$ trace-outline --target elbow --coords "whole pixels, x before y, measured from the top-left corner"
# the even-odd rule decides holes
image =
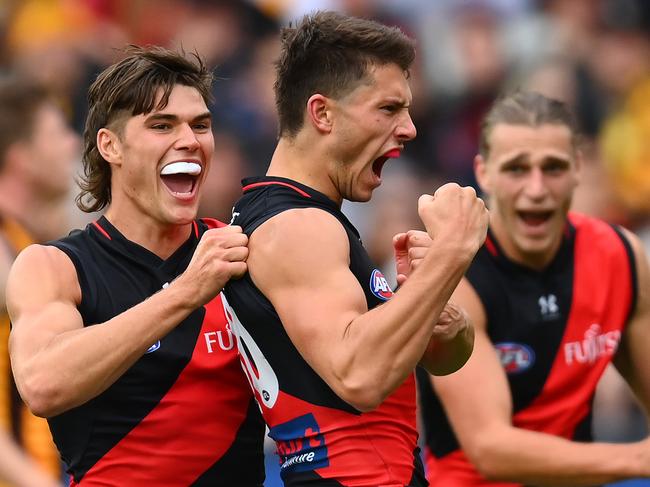
[[[468,457],[480,475],[489,481],[502,481],[507,480],[507,465],[503,465],[499,460],[498,455],[495,455],[495,446],[492,441],[485,441],[478,438],[473,445],[467,447],[466,452]]]
[[[31,413],[38,417],[47,418],[57,415],[64,410],[61,404],[62,393],[56,387],[52,385],[51,380],[34,378],[25,379],[19,384],[17,380],[17,385],[21,398]]]
[[[349,380],[341,383],[335,391],[340,398],[353,407],[362,413],[371,411],[377,408],[384,400],[387,394],[384,394],[380,385],[373,385],[373,381],[353,381]]]

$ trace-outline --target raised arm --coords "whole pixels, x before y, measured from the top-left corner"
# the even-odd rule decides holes
[[[471,191],[454,186],[431,197],[423,198],[420,203],[421,216],[433,238],[433,243],[420,266],[387,303],[368,311],[363,290],[349,268],[349,243],[343,227],[332,215],[314,208],[286,211],[267,221],[252,235],[250,243],[249,271],[256,285],[272,302],[296,348],[310,365],[342,399],[360,410],[372,410],[401,384],[416,366],[430,338],[439,315],[485,235],[486,209]]]
[[[434,375],[447,375],[456,371],[466,363],[472,353],[474,342],[474,329],[464,309],[449,301],[440,315],[424,353],[418,365],[423,367],[430,373]],[[404,284],[409,276],[421,263],[433,241],[425,231],[411,230],[407,232],[395,235],[393,241],[398,285]]]
[[[245,272],[246,244],[247,240],[238,227],[227,227],[207,231],[203,236],[186,271],[167,287],[130,309],[103,323],[85,327],[77,307],[82,297],[76,270],[69,257],[56,247],[32,245],[21,253],[12,267],[7,285],[7,307],[13,323],[9,344],[12,366],[18,389],[24,401],[36,415],[49,417],[84,403],[101,393],[120,377],[150,346],[165,335],[193,311],[216,295],[231,276],[237,276]]]
[[[583,443],[571,441],[555,436],[514,427],[512,423],[512,402],[505,373],[486,332],[486,319],[484,310],[479,298],[470,284],[464,279],[451,298],[467,311],[475,327],[476,334],[474,352],[464,367],[450,377],[432,377],[433,385],[443,404],[455,433],[463,450],[482,475],[489,479],[547,486],[586,486],[610,482],[627,478],[650,476],[650,445],[647,441],[629,444]]]

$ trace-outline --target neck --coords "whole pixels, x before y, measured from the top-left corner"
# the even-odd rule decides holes
[[[116,229],[127,239],[145,248],[164,260],[173,254],[188,238],[193,226],[191,222],[180,224],[162,224],[150,216],[140,213],[136,215],[125,211],[121,211],[113,201],[106,211],[105,216]]]
[[[284,177],[304,184],[324,194],[340,205],[342,201],[342,197],[336,186],[330,177],[328,169],[330,164],[325,152],[320,149],[317,142],[304,135],[298,134],[295,138],[289,139],[283,136],[279,141],[266,174],[270,176]]]
[[[550,247],[536,252],[527,252],[519,248],[509,235],[507,230],[500,225],[495,219],[491,219],[490,224],[490,229],[492,234],[495,238],[506,257],[511,261],[536,271],[542,271],[550,264],[555,257],[560,247],[562,240],[562,234],[558,235]]]
[[[53,197],[44,197],[41,191],[33,190],[25,185],[15,181],[9,181],[5,178],[0,178],[0,214],[13,219],[20,223],[34,239],[37,243],[59,238],[69,230],[71,207],[68,203],[69,195],[64,194]]]

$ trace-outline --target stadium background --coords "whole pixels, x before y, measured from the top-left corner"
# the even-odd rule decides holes
[[[331,8],[397,25],[418,40],[418,59],[412,73],[413,117],[419,133],[398,161],[387,166],[385,181],[370,205],[346,205],[344,209],[359,228],[370,253],[389,276],[393,275],[390,238],[396,232],[418,226],[415,196],[449,181],[475,185],[471,165],[477,147],[478,121],[498,93],[521,86],[567,101],[578,119],[586,162],[581,186],[574,202],[575,209],[627,226],[643,238],[650,250],[650,2],[643,0],[100,0],[0,0],[0,69],[4,75],[15,72],[41,80],[51,88],[79,134],[86,114],[85,91],[98,71],[121,56],[118,49],[128,43],[164,45],[199,51],[217,70],[214,111],[216,144],[215,158],[200,213],[228,220],[243,175],[263,173],[276,142],[276,124],[272,88],[279,26],[317,8]],[[629,441],[646,435],[646,422],[624,384],[613,371],[606,372],[596,400],[595,434],[600,440]],[[71,226],[82,226],[95,215],[82,215],[73,205],[74,190],[69,198]],[[268,444],[269,487],[277,485],[277,460]],[[620,485],[650,485],[650,482],[632,481]]]

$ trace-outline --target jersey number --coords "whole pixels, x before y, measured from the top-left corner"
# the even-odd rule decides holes
[[[226,316],[230,329],[235,336],[241,362],[250,384],[256,394],[257,399],[261,401],[268,408],[272,408],[277,400],[279,391],[279,385],[277,377],[271,366],[263,354],[261,350],[239,320],[234,310],[228,303],[225,295],[220,293]]]

